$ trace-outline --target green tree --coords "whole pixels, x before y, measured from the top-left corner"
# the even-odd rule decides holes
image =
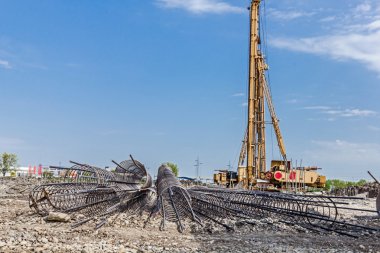
[[[17,156],[18,155],[14,154],[7,153],[6,152],[2,154],[0,161],[0,166],[2,169],[3,176],[5,176],[5,175],[12,167],[16,167],[17,163]]]
[[[168,167],[170,167],[175,176],[178,177],[179,173],[179,170],[177,164],[171,163],[172,162],[168,162],[166,163]]]
[[[364,179],[359,180],[356,184],[358,186],[363,186],[368,183],[367,182],[365,179]]]
[[[347,182],[346,182],[342,180],[337,179],[333,179],[332,181],[331,179],[332,186],[334,189],[338,189],[345,188],[347,186]]]
[[[331,180],[327,180],[325,186],[325,188],[323,188],[327,191],[330,191],[332,187],[332,181]]]
[[[366,184],[367,183],[366,180],[362,179],[357,182],[343,181],[344,180],[334,179],[330,179],[332,180],[327,180],[326,183],[325,189],[327,190],[331,190],[332,188],[336,189],[340,189],[352,186],[362,186]]]

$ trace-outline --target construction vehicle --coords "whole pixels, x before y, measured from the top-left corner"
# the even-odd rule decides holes
[[[237,172],[236,171],[222,170],[218,170],[217,169],[218,173],[215,173],[214,176],[213,180],[215,184],[224,186],[227,188],[233,188],[238,182]]]
[[[249,67],[248,90],[248,122],[240,152],[237,173],[237,183],[241,183],[248,189],[256,188],[262,184],[261,180],[265,180],[265,184],[272,182],[278,187],[289,186],[289,185],[297,187],[301,185],[315,187],[324,187],[326,179],[324,176],[320,176],[316,171],[310,168],[308,169],[292,168],[291,162],[287,160],[286,148],[282,136],[279,125],[279,121],[276,114],[266,76],[266,72],[268,69],[262,49],[263,48],[260,36],[260,3],[264,0],[252,0],[250,7],[250,28],[249,51]],[[272,161],[270,170],[267,172],[266,165],[265,112],[265,103],[269,110],[272,125],[275,133],[278,146],[282,159],[281,161]],[[220,172],[214,175],[214,182],[218,184],[227,185],[231,180],[224,176],[224,172]],[[281,175],[278,179],[274,177],[275,173],[278,177]]]
[[[324,188],[326,183],[326,177],[317,173],[317,170],[322,169],[320,168],[311,166],[307,167],[297,167],[293,169],[286,171],[283,161],[273,160],[271,162],[271,166],[270,170],[265,173],[265,178],[274,184],[276,187],[281,188],[287,183],[292,186],[299,188],[303,188],[305,186],[316,188]],[[290,168],[291,164],[289,161],[287,167]]]

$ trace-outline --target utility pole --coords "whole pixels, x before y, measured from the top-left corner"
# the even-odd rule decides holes
[[[199,157],[199,155],[195,161],[197,163],[194,165],[196,168],[196,176],[199,181],[200,179],[199,171],[200,165],[204,164],[200,162]]]
[[[228,167],[228,171],[231,171],[232,169],[231,163],[230,160],[227,166]]]

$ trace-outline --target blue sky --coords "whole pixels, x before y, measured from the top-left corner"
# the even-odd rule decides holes
[[[153,176],[161,162],[171,161],[179,164],[181,176],[195,176],[195,159],[199,156],[202,163],[201,172],[202,177],[210,177],[215,169],[225,168],[229,161],[236,167],[241,142],[246,124],[246,109],[248,30],[248,1],[196,0],[107,1],[95,0],[71,1],[4,1],[0,2],[0,151],[18,153],[20,165],[27,166],[41,163],[48,165],[68,165],[68,159],[102,166],[111,165],[110,160],[125,160],[131,154],[149,167]],[[380,177],[380,3],[376,1],[343,0],[329,1],[269,0],[264,2],[263,22],[265,30],[271,90],[289,157],[304,165],[319,165],[327,176],[349,180],[367,178],[366,170],[371,170]],[[274,133],[267,127],[268,159],[279,159]]]

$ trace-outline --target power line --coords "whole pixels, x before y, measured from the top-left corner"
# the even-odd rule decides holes
[[[199,155],[195,161],[197,163],[194,165],[196,168],[196,178],[199,179],[200,179],[199,171],[200,167],[200,165],[204,164],[201,162],[200,163],[199,157]]]

